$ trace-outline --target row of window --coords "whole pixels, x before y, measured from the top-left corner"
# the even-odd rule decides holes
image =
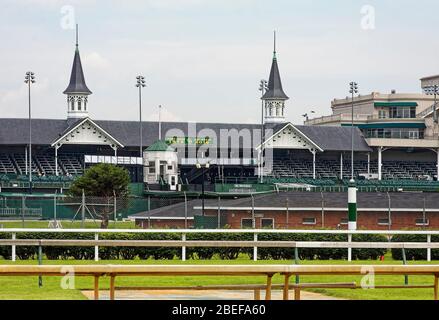
[[[416,118],[416,107],[390,107],[389,110],[389,118]]]
[[[274,218],[260,218],[260,225],[254,227],[265,229],[265,228],[270,229],[274,228]],[[253,228],[253,218],[242,218],[241,221],[241,228],[246,229]],[[302,225],[316,225],[317,223],[316,218],[310,217],[306,217],[302,219]],[[428,219],[419,218],[415,220],[416,226],[429,226],[430,222]],[[385,225],[389,225],[390,223],[388,218],[381,218],[377,220],[377,224],[382,226]],[[339,225],[348,225],[348,219],[346,218],[342,218]]]
[[[420,129],[418,128],[414,129],[410,128],[383,128],[379,129],[366,129],[366,138],[378,138],[399,139],[424,139],[424,129]]]
[[[393,119],[405,119],[409,118],[413,119],[416,118],[416,107],[391,107],[390,106],[389,111],[383,110],[379,110],[379,118],[382,119],[392,118]]]

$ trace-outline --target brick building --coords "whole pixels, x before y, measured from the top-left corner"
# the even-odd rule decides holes
[[[191,228],[197,225],[196,221],[208,220],[210,227],[250,228],[305,229],[327,228],[332,229],[347,229],[347,193],[286,192],[254,195],[254,200],[250,197],[246,197],[234,199],[205,199],[205,218],[200,218],[202,214],[202,205],[201,200],[191,200],[187,204],[181,203],[156,209],[131,216],[135,220],[137,225],[146,228]],[[404,193],[358,193],[358,225],[359,229],[381,230],[417,229],[421,228],[432,229],[439,229],[439,193]]]

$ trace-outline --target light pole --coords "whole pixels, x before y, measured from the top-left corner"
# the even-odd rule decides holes
[[[352,96],[351,115],[351,180],[354,180],[354,95],[358,93],[358,84],[355,82],[351,82],[350,85],[350,92]]]
[[[357,230],[357,190],[355,181],[354,176],[354,95],[358,93],[358,84],[355,82],[350,82],[350,92],[352,96],[352,101],[351,134],[351,179],[349,183],[348,192],[348,230]]]
[[[25,82],[28,86],[28,101],[29,123],[29,193],[32,193],[32,131],[31,110],[31,84],[35,84],[35,75],[33,72],[29,71],[25,73]]]
[[[140,158],[144,159],[143,158],[143,133],[142,114],[142,88],[146,87],[145,82],[145,77],[140,75],[136,77],[137,80],[136,87],[139,88],[139,126],[140,146]]]
[[[210,165],[209,162],[203,165],[198,162],[196,164],[196,168],[198,169],[202,169],[202,215],[204,218],[205,214],[205,191],[204,187],[205,183],[205,169],[209,169]]]
[[[261,91],[261,148],[260,153],[259,166],[260,182],[263,183],[263,143],[265,138],[264,115],[264,102],[263,98],[268,89],[268,81],[264,79],[260,81],[259,91]]]

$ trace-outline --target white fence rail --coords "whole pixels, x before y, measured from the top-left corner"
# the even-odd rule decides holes
[[[352,262],[352,249],[380,248],[389,249],[427,249],[427,260],[431,262],[431,249],[439,249],[439,242],[432,243],[430,238],[434,235],[439,235],[439,231],[394,231],[362,230],[358,231],[338,230],[284,230],[246,229],[226,230],[164,229],[67,229],[14,229],[0,229],[0,233],[11,234],[11,240],[6,239],[0,240],[0,246],[10,245],[12,249],[12,261],[16,261],[16,246],[87,246],[95,248],[94,253],[95,262],[99,260],[99,246],[107,247],[118,246],[136,246],[155,247],[160,246],[181,247],[182,253],[182,260],[186,261],[186,247],[253,247],[253,260],[257,260],[258,247],[303,248],[346,248],[348,252],[348,260]],[[348,235],[348,242],[334,242],[330,241],[320,242],[311,241],[307,242],[299,241],[258,241],[258,234],[329,234]],[[180,234],[182,240],[99,240],[99,234],[107,233],[168,233]],[[88,233],[94,234],[94,240],[30,239],[17,239],[17,234],[30,232],[37,233]],[[254,234],[254,241],[186,241],[187,234],[210,234]],[[352,236],[361,234],[385,235],[389,237],[389,242],[352,242]],[[390,237],[394,235],[426,235],[427,242],[408,242],[402,243],[390,242]]]

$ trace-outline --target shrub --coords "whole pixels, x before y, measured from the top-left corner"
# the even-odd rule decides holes
[[[392,242],[422,242],[427,243],[427,235],[405,235],[396,235],[392,237]],[[407,260],[427,260],[427,249],[405,249],[406,257]],[[402,249],[391,249],[393,259],[398,260],[403,260]],[[432,260],[439,260],[439,249],[432,249]],[[434,242],[439,242],[439,236],[433,235],[431,241]]]

